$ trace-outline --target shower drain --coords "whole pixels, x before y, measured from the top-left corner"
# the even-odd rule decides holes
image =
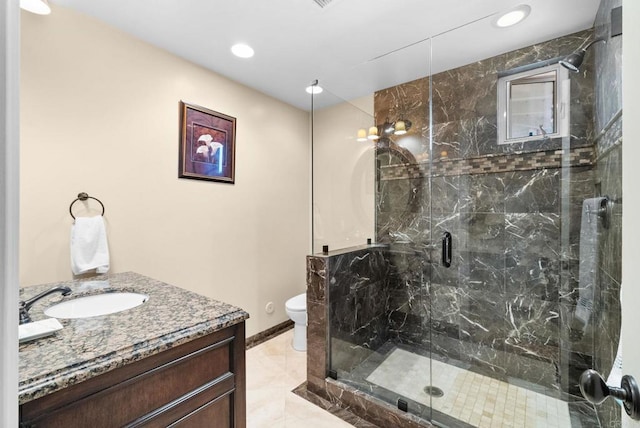
[[[433,386],[427,386],[423,389],[425,393],[434,397],[442,397],[444,394],[443,390],[437,387]]]

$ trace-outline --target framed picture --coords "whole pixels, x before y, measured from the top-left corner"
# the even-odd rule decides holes
[[[235,179],[235,144],[236,118],[199,106],[180,101],[180,130],[179,153],[179,178],[186,178],[234,183]]]

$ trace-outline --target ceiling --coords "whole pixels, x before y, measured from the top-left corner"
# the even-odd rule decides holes
[[[310,96],[304,90],[314,79],[332,95],[321,97],[325,106],[341,99],[350,100],[391,86],[560,36],[592,27],[600,0],[232,0],[52,0],[54,14],[56,5],[68,7],[94,17],[149,43],[215,72],[302,109],[310,110]],[[491,24],[498,15],[524,2],[532,7],[527,20],[511,28],[499,28]],[[232,55],[229,48],[238,41],[251,45],[256,53],[252,59],[241,59]],[[322,8],[316,1],[329,4]]]

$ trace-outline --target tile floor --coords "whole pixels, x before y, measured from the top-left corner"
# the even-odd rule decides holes
[[[571,427],[567,403],[535,392],[433,360],[432,371],[435,385],[444,390],[445,394],[442,398],[431,398],[433,408],[477,427]],[[283,427],[326,428],[353,427],[350,424],[291,392],[306,380],[306,352],[295,351],[291,346],[293,330],[288,331],[248,350],[246,355],[247,369],[247,428],[279,428]],[[390,352],[384,362],[367,377],[367,381],[398,392],[416,401],[428,404],[430,398],[414,380],[428,372],[429,359],[398,348]],[[397,367],[404,367],[403,374],[399,379]]]
[[[280,335],[248,350],[246,354],[247,374],[247,428],[279,428],[283,427],[330,428],[351,427],[351,425],[300,397],[291,391],[306,380],[306,352],[294,351],[291,345],[294,330],[289,330]]]
[[[424,357],[396,347],[378,367],[367,377],[367,381],[396,392],[418,402],[429,405],[434,409],[477,427],[485,428],[498,427],[571,427],[568,404],[560,400],[441,362]],[[423,388],[429,384],[429,372],[433,375],[433,384],[444,391],[444,397],[432,397],[426,394]],[[424,382],[415,382],[422,377]],[[433,366],[429,367],[430,361]]]

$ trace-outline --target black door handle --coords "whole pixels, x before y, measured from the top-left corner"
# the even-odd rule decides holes
[[[443,266],[447,267],[447,268],[451,266],[452,256],[452,235],[448,232],[444,232],[442,240],[442,262]]]
[[[609,395],[623,401],[623,406],[627,414],[634,420],[640,420],[640,390],[634,378],[631,376],[626,375],[622,377],[621,387],[612,387],[607,385],[602,377],[597,371],[589,369],[582,373],[579,380],[579,385],[582,395],[590,402],[597,405],[602,403]]]

